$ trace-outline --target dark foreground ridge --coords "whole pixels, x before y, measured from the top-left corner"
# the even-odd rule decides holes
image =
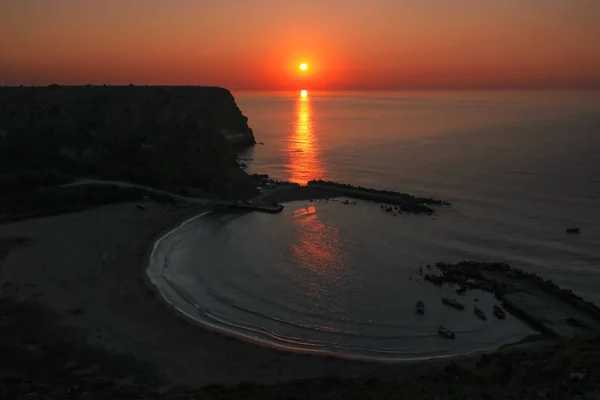
[[[64,399],[69,398],[94,399],[304,399],[464,399],[469,400],[492,399],[595,399],[600,392],[600,372],[597,367],[597,356],[600,351],[600,339],[579,339],[538,349],[512,350],[481,356],[475,364],[467,366],[456,362],[413,380],[381,380],[373,377],[339,378],[333,376],[268,385],[248,383],[233,386],[213,385],[194,390],[168,385],[149,365],[128,357],[88,347],[75,331],[65,331],[54,322],[54,316],[39,306],[2,299],[0,303],[2,329],[0,329],[0,348],[2,355],[0,366],[0,398]]]
[[[595,337],[600,335],[600,309],[594,304],[581,298],[570,290],[562,289],[550,280],[545,280],[535,274],[526,272],[512,267],[505,263],[477,262],[464,261],[455,264],[443,263],[437,263],[436,267],[441,271],[441,275],[427,274],[424,279],[438,285],[446,283],[457,285],[465,289],[480,289],[494,294],[508,310],[542,333],[551,337],[565,339],[582,336],[587,337]]]

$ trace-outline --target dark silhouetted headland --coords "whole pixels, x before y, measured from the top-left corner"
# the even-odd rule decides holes
[[[238,108],[229,90],[215,87],[102,87],[98,86],[70,87],[53,85],[46,87],[0,88],[0,172],[6,181],[8,175],[27,174],[30,178],[37,175],[39,179],[50,179],[58,177],[91,177],[134,182],[172,191],[181,192],[197,189],[228,197],[246,196],[254,186],[236,163],[235,147],[254,145],[255,140],[246,118]]]

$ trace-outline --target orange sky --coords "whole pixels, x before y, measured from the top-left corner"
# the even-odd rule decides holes
[[[600,0],[202,0],[1,0],[0,5],[0,84],[119,84],[216,85],[234,89],[300,89],[495,88],[535,87],[600,88]],[[304,60],[310,67],[306,74],[299,73],[298,64]]]

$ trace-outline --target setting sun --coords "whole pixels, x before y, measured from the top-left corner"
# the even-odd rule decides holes
[[[299,65],[299,69],[303,71],[306,71],[308,69],[308,65],[306,63],[302,63]]]

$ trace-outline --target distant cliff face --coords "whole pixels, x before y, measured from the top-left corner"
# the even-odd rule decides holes
[[[211,87],[70,87],[50,86],[41,88],[0,88],[0,173],[12,173],[18,171],[42,171],[53,170],[71,175],[123,180],[146,184],[172,190],[199,188],[228,196],[236,197],[254,186],[237,164],[234,147],[254,145],[255,140],[246,118],[238,108],[231,93],[226,89]]]

